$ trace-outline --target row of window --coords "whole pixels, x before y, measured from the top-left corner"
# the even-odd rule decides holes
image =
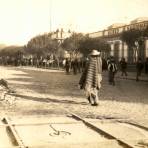
[[[108,36],[112,35],[116,35],[124,31],[127,31],[131,29],[141,29],[141,30],[146,28],[148,25],[148,21],[146,22],[142,22],[140,23],[127,25],[122,27],[114,28],[107,30],[97,32],[89,34],[91,35],[89,36],[94,38],[97,37]]]
[[[124,26],[122,27],[109,30],[108,31],[108,35],[112,35],[122,33],[120,32],[127,31],[133,29],[144,29],[148,26],[148,22],[143,23],[133,24],[126,26]]]

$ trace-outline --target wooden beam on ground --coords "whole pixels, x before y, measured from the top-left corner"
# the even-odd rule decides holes
[[[10,138],[10,139],[14,146],[18,146],[20,148],[27,148],[29,147],[25,146],[22,140],[19,136],[15,128],[14,129],[14,125],[13,127],[8,117],[4,117],[2,121],[3,121],[4,124],[7,124],[6,129]]]
[[[116,137],[102,129],[92,123],[88,121],[87,121],[81,117],[67,110],[63,109],[66,111],[67,111],[67,113],[71,114],[73,118],[74,118],[83,122],[85,125],[89,127],[93,130],[99,133],[100,134],[101,134],[107,138],[109,139],[113,139],[117,141],[120,145],[126,148],[135,148],[135,146],[125,141],[124,141],[121,139],[117,137]]]

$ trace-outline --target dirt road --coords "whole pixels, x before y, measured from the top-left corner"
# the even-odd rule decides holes
[[[117,118],[128,119],[140,122],[148,126],[148,92],[147,90],[148,86],[148,82],[141,81],[137,82],[132,80],[128,80],[116,78],[116,86],[109,86],[107,79],[107,73],[103,72],[103,78],[102,87],[100,91],[100,105],[96,107],[90,106],[85,98],[83,91],[78,89],[78,82],[81,74],[75,75],[66,75],[64,71],[44,70],[33,68],[34,69],[29,68],[23,69],[25,68],[4,67],[0,67],[1,71],[1,78],[7,79],[11,88],[17,92],[12,97],[13,99],[9,96],[9,100],[13,100],[15,101],[7,102],[0,101],[0,105],[1,115],[9,115],[13,116],[22,115],[46,115],[53,114],[60,115],[63,113],[61,108],[65,108],[74,112],[84,117],[99,118],[103,117],[106,118]]]

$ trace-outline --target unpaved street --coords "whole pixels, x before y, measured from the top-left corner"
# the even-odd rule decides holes
[[[83,91],[78,89],[78,82],[81,74],[75,75],[66,75],[64,71],[47,70],[43,70],[35,68],[24,68],[4,67],[0,67],[1,71],[1,78],[8,80],[10,87],[17,92],[11,96],[6,96],[9,98],[9,102],[0,101],[0,105],[1,115],[17,116],[18,115],[60,115],[63,113],[62,108],[65,108],[78,114],[84,117],[99,118],[103,117],[108,118],[116,118],[132,120],[137,121],[145,124],[148,128],[148,90],[148,82],[142,81],[137,82],[133,80],[131,80],[116,78],[116,85],[112,86],[108,85],[107,76],[106,72],[103,73],[103,78],[102,87],[100,91],[100,105],[96,107],[90,106],[85,98]],[[133,74],[129,74],[129,76],[133,77]]]

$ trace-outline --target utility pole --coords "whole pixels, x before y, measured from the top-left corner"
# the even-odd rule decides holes
[[[50,0],[50,34],[52,31],[52,0]]]

